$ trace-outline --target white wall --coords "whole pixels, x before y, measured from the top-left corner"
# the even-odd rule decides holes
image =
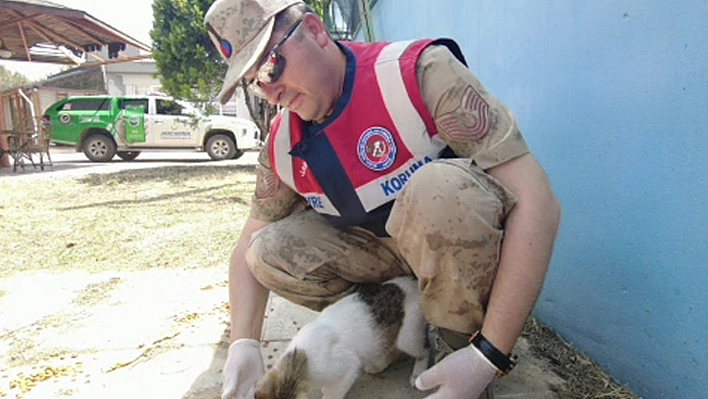
[[[112,96],[139,95],[144,95],[161,87],[159,79],[148,74],[133,74],[107,73],[106,76],[108,94]]]

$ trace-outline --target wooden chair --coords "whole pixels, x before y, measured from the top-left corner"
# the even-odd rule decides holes
[[[53,168],[49,150],[52,130],[51,125],[40,117],[26,119],[23,124],[17,128],[13,129],[13,133],[8,137],[9,150],[13,161],[13,173],[19,165],[24,170],[26,161],[30,162],[35,169],[39,164],[39,168],[43,171],[46,163]],[[38,162],[35,162],[35,156],[38,156]]]

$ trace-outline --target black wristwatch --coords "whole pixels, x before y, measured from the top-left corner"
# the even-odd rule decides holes
[[[503,377],[513,370],[518,360],[518,356],[512,354],[508,356],[501,352],[495,347],[482,335],[480,331],[478,331],[470,338],[470,343],[482,353],[498,370],[498,376]]]

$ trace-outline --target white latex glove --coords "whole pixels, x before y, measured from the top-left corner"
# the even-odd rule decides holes
[[[475,347],[471,345],[456,351],[442,359],[439,363],[423,373],[416,379],[415,386],[420,390],[427,390],[440,386],[439,390],[435,393],[426,397],[425,399],[477,399],[495,376],[497,372],[497,368]]]
[[[228,351],[227,359],[224,366],[223,371],[222,399],[253,399],[255,386],[264,374],[265,370],[260,348],[260,342],[253,339],[238,339],[231,344]]]

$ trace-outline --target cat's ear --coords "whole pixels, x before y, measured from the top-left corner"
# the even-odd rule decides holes
[[[273,369],[263,377],[263,378],[257,385],[254,394],[254,399],[276,399],[276,395],[278,375],[278,371],[275,369]]]

